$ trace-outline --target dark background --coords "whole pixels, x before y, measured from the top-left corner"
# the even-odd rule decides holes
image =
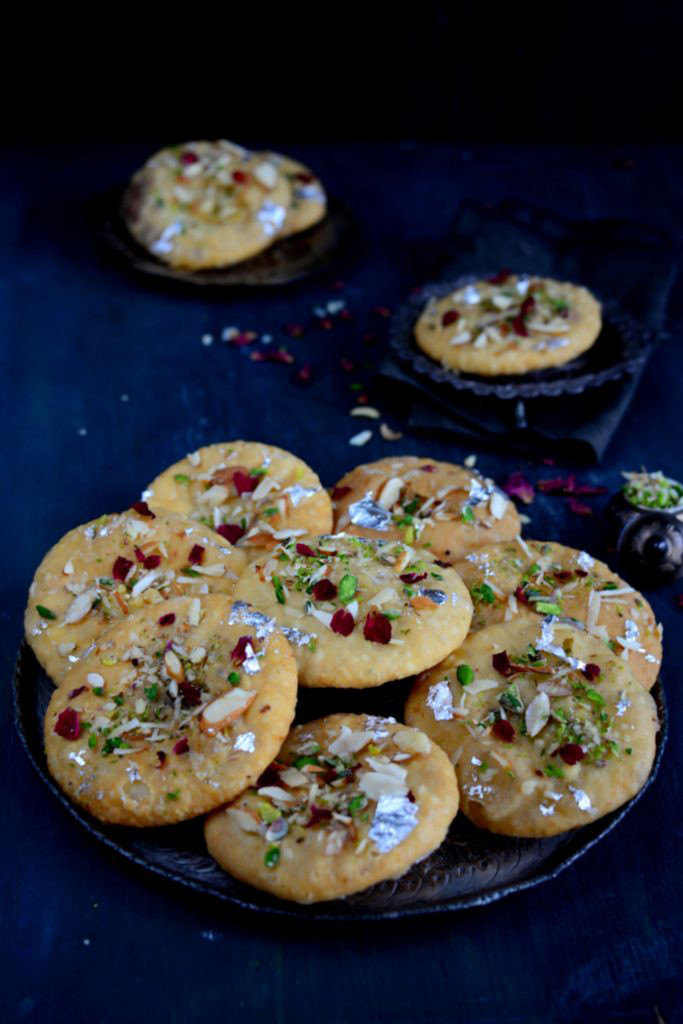
[[[329,486],[354,464],[396,451],[376,436],[360,455],[346,443],[358,424],[347,415],[354,398],[337,358],[350,355],[367,387],[387,331],[372,308],[398,305],[423,276],[435,243],[463,198],[494,202],[512,196],[575,217],[633,217],[671,232],[682,257],[683,174],[680,14],[674,4],[600,4],[416,4],[407,10],[366,5],[227,8],[88,9],[82,13],[25,11],[20,27],[4,24],[1,68],[5,149],[0,166],[0,401],[2,411],[0,625],[2,677],[10,680],[28,582],[45,550],[76,523],[126,505],[155,474],[189,449],[226,437],[255,437],[290,448],[317,468]],[[683,657],[679,585],[647,594],[664,626],[671,737],[659,777],[615,832],[554,881],[475,912],[374,926],[327,928],[241,916],[135,871],[80,830],[34,774],[12,726],[9,690],[0,703],[0,1005],[0,1019],[48,1024],[185,1024],[217,1020],[283,1024],[374,1022],[381,1024],[675,1024],[683,1019],[682,781],[680,667]],[[310,327],[297,344],[282,331],[285,323],[310,322],[312,306],[340,295],[325,278],[268,295],[213,297],[166,293],[95,259],[84,212],[88,198],[123,181],[160,143],[205,135],[282,148],[311,162],[334,193],[345,197],[363,226],[364,248],[341,293],[357,319],[329,335]],[[681,477],[680,314],[648,366],[633,406],[599,470],[581,471],[581,481],[618,488],[621,470],[647,465]],[[540,496],[530,508],[529,536],[558,537],[607,559],[596,499],[594,519],[573,517],[562,500]],[[202,334],[233,324],[272,334],[296,353],[296,367],[252,366],[247,351],[201,344]],[[473,447],[407,434],[400,449],[460,462]],[[520,467],[534,479],[562,472],[479,451],[479,467],[499,478]],[[307,360],[315,368],[312,388],[297,390],[293,371]],[[366,329],[381,339],[367,350],[360,339]]]
[[[405,138],[447,141],[580,144],[677,141],[681,138],[683,83],[681,52],[681,5],[671,2],[498,3],[479,0],[386,4],[368,3],[251,3],[93,7],[70,22],[62,7],[34,19],[32,12],[13,12],[20,23],[13,33],[8,24],[0,76],[4,77],[3,132],[8,139],[67,141],[78,139],[167,141],[223,136],[247,143],[270,144],[344,140],[383,141]]]

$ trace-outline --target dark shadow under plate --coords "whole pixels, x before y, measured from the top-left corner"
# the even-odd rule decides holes
[[[328,211],[322,221],[303,232],[277,241],[257,256],[228,267],[196,271],[174,268],[157,259],[137,243],[130,234],[121,214],[121,205],[124,189],[117,187],[96,198],[91,205],[90,216],[96,240],[104,251],[132,271],[167,282],[207,289],[221,289],[245,287],[268,287],[290,284],[318,273],[331,270],[342,258],[347,257],[358,238],[358,227],[348,207],[336,197],[328,197]]]
[[[465,276],[452,281],[427,285],[412,294],[407,302],[397,310],[392,320],[390,344],[402,361],[409,364],[419,375],[429,377],[435,384],[448,384],[457,391],[467,391],[482,397],[493,397],[504,400],[527,399],[577,394],[637,372],[646,360],[655,342],[654,332],[640,326],[615,303],[607,301],[602,304],[602,329],[594,345],[577,358],[563,365],[535,371],[523,375],[487,376],[459,372],[445,367],[431,358],[418,347],[414,337],[414,326],[429,299],[443,297],[456,289],[480,279],[474,276]]]

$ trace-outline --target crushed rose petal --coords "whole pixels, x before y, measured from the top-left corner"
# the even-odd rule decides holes
[[[337,595],[337,587],[330,579],[322,579],[315,583],[312,589],[312,596],[315,601],[325,601],[334,599]]]
[[[495,721],[492,727],[492,733],[499,739],[508,743],[513,742],[515,735],[515,731],[510,721],[501,718]]]
[[[310,363],[306,363],[295,373],[295,379],[298,383],[306,385],[312,383],[313,375],[312,366]]]
[[[202,564],[205,551],[205,549],[202,545],[194,544],[189,554],[188,559],[190,565]]]
[[[366,640],[377,643],[388,644],[391,639],[392,633],[392,629],[390,620],[380,612],[372,610],[368,614],[364,622],[363,634]]]
[[[511,272],[509,268],[505,267],[496,273],[486,278],[487,282],[494,285],[499,285],[504,283],[509,277]]]
[[[228,523],[219,525],[215,531],[230,543],[235,544],[246,532],[244,528],[237,524],[226,524]]]
[[[72,699],[78,696],[89,688],[84,685],[70,691],[68,694],[69,698]]]
[[[313,549],[303,542],[296,543],[296,552],[301,555],[308,557],[315,557],[315,553]]]
[[[572,513],[579,516],[593,516],[593,509],[588,505],[579,501],[572,496],[568,501],[569,508]]]
[[[65,739],[70,740],[74,740],[78,739],[81,733],[81,728],[79,714],[75,709],[67,707],[58,716],[54,728],[55,733]]]
[[[138,513],[139,515],[150,518],[154,518],[156,517],[149,507],[146,501],[138,500],[131,505],[131,509]]]
[[[183,681],[178,684],[178,690],[182,698],[182,705],[185,707],[196,707],[200,705],[202,699],[200,687],[193,684],[187,681]]]
[[[243,635],[245,636],[240,637],[237,643],[231,652],[231,659],[234,665],[241,665],[247,657],[246,650],[247,645],[253,644],[253,636]]]
[[[153,554],[145,557],[144,564],[145,569],[150,570],[157,568],[161,563],[161,556],[157,554]]]
[[[280,774],[287,766],[278,762],[274,761],[263,771],[257,780],[256,784],[258,788],[275,785],[281,785]]]
[[[505,492],[511,497],[519,498],[525,504],[531,504],[535,496],[535,491],[531,482],[519,471],[513,471],[507,478],[502,487]]]
[[[460,313],[456,310],[448,310],[443,314],[441,322],[444,327],[456,322],[460,317]]]
[[[161,616],[158,621],[158,625],[165,626],[171,625],[175,623],[176,617],[175,613],[168,613]]]
[[[350,486],[335,486],[332,491],[331,498],[335,501],[339,500],[346,496],[347,494],[351,493],[352,489]]]
[[[187,737],[183,737],[177,741],[173,747],[173,753],[177,755],[181,755],[189,752],[189,743]]]
[[[232,477],[233,484],[239,496],[245,493],[250,493],[255,490],[259,483],[259,477],[239,470],[235,470]]]
[[[283,364],[291,364],[295,362],[294,357],[286,348],[279,348],[276,350],[263,351],[261,350],[253,351],[250,356],[251,360],[257,362],[269,362]]]
[[[144,563],[146,557],[143,551],[138,547],[134,548],[135,557],[139,563]]]
[[[310,806],[311,817],[304,827],[311,827],[318,823],[319,821],[331,819],[333,813],[329,809],[320,807],[312,803]]]
[[[573,743],[567,743],[553,752],[553,756],[559,755],[565,763],[571,766],[581,761],[585,757],[585,753],[580,745]]]
[[[414,573],[407,573],[401,574],[399,578],[403,583],[407,584],[411,584],[419,582],[422,580],[426,579],[428,574],[426,572],[421,574],[412,572]]]
[[[134,563],[130,560],[122,556],[118,556],[114,562],[112,570],[112,575],[114,579],[123,582],[127,576]]]
[[[344,609],[338,609],[333,615],[330,624],[330,629],[337,634],[344,636],[350,635],[354,629],[355,621],[351,613]]]
[[[582,674],[590,681],[596,680],[599,676],[601,672],[600,668],[597,664],[593,663],[587,663],[584,669],[582,670]]]

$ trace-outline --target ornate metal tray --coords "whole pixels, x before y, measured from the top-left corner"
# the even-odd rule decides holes
[[[174,883],[248,911],[313,920],[374,920],[457,910],[484,905],[557,876],[617,825],[644,791],[620,809],[580,829],[552,839],[522,840],[498,836],[475,828],[460,813],[441,847],[398,880],[384,882],[346,899],[308,906],[288,903],[240,883],[222,871],[205,851],[201,819],[164,828],[142,829],[106,826],[81,810],[64,795],[48,773],[43,746],[43,719],[53,688],[25,641],[19,649],[14,674],[15,724],[25,750],[38,774],[67,811],[95,838],[131,862]],[[404,680],[369,691],[300,691],[297,718],[303,721],[335,711],[362,711],[399,717],[411,681]],[[663,690],[659,681],[653,691],[660,719],[656,758],[646,788],[653,780],[659,767],[667,737],[667,714]]]
[[[118,187],[96,198],[91,206],[91,218],[96,240],[104,251],[131,270],[163,281],[209,289],[262,286],[266,287],[289,284],[323,271],[328,271],[349,253],[358,235],[358,227],[348,207],[336,197],[328,197],[328,212],[324,219],[304,232],[278,241],[257,256],[226,268],[196,271],[174,268],[157,259],[138,244],[129,233],[120,211],[124,188]]]
[[[445,367],[428,356],[416,345],[413,332],[415,323],[430,298],[439,298],[486,275],[467,275],[451,281],[429,284],[412,293],[407,302],[396,311],[391,324],[390,344],[402,361],[409,363],[418,374],[429,377],[435,384],[447,384],[459,391],[465,390],[482,397],[493,397],[506,400],[554,397],[565,394],[578,394],[589,388],[599,387],[639,370],[647,359],[656,341],[654,332],[640,326],[613,302],[602,303],[603,323],[601,332],[594,345],[579,357],[563,365],[516,376],[485,377],[469,373],[462,373]]]

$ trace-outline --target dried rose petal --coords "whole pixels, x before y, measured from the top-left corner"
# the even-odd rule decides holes
[[[306,544],[302,542],[298,542],[296,545],[296,552],[301,555],[309,557],[315,557],[315,553],[313,549]]]
[[[139,563],[144,563],[146,557],[143,551],[138,547],[134,548],[135,557]]]
[[[407,584],[411,584],[419,582],[422,580],[426,579],[428,574],[426,572],[421,574],[417,573],[407,573],[401,574],[399,578],[403,583]]]
[[[311,817],[304,827],[311,827],[323,820],[331,819],[332,815],[331,810],[319,807],[312,803],[310,806]]]
[[[168,613],[161,616],[158,621],[158,625],[165,626],[171,625],[175,622],[176,618],[175,613]]]
[[[332,631],[343,636],[347,636],[351,634],[354,628],[355,621],[351,613],[344,609],[338,609],[333,615],[330,623],[330,627]]]
[[[537,481],[537,486],[540,491],[547,494],[566,495],[573,494],[576,486],[575,475],[571,474],[565,478],[561,476]]]
[[[155,514],[150,509],[146,501],[139,500],[135,502],[131,505],[131,509],[138,513],[139,515],[150,518],[155,518]]]
[[[114,562],[112,570],[112,575],[114,579],[123,582],[127,576],[134,563],[130,560],[122,556],[118,556]]]
[[[78,739],[81,733],[81,728],[79,714],[75,709],[66,707],[58,716],[54,728],[54,732],[61,737],[68,740],[74,740]]]
[[[349,359],[345,357],[341,357],[340,362],[340,366],[343,371],[348,372],[352,372],[355,368],[355,363]]]
[[[585,484],[575,486],[574,490],[574,494],[581,496],[594,496],[607,493],[608,489],[606,486],[602,486]]]
[[[516,588],[514,594],[515,598],[522,604],[529,604],[529,600],[524,589],[521,585]]]
[[[253,644],[253,637],[245,635],[245,636],[240,637],[237,643],[231,652],[231,659],[234,665],[241,665],[247,657],[246,650],[247,645]]]
[[[153,554],[146,557],[144,561],[144,565],[145,569],[150,570],[157,568],[161,563],[161,556],[157,554]]]
[[[291,337],[296,338],[300,337],[304,334],[305,330],[304,326],[300,324],[288,324],[284,326],[284,332]]]
[[[579,516],[593,516],[593,511],[591,507],[579,501],[575,498],[572,497],[567,501],[571,512]]]
[[[310,384],[313,378],[312,367],[310,363],[306,363],[295,373],[295,380],[299,383],[305,385]]]
[[[495,285],[503,284],[507,280],[511,272],[508,267],[502,269],[495,274],[490,276],[486,279],[488,283]]]
[[[431,464],[427,464],[420,467],[421,471],[426,472],[434,472],[437,468],[433,465]]]
[[[337,587],[330,579],[322,579],[315,583],[312,589],[312,596],[315,601],[326,601],[334,599],[337,595]]]
[[[296,179],[305,184],[309,184],[314,182],[316,180],[312,174],[303,172],[299,172],[295,175]]]
[[[202,700],[201,689],[197,686],[187,681],[183,681],[178,684],[178,690],[182,698],[182,703],[183,707],[196,707],[200,705]]]
[[[390,620],[380,612],[372,610],[368,614],[364,622],[363,634],[366,640],[377,643],[388,644],[391,639],[392,633],[392,629]]]
[[[256,332],[246,331],[242,331],[230,338],[230,344],[237,348],[245,347],[253,343],[257,336]]]
[[[294,363],[294,356],[284,348],[279,348],[276,350],[270,350],[266,351],[260,350],[252,352],[250,357],[252,361],[261,362],[270,362],[282,364],[290,364]]]
[[[574,570],[576,576],[582,578],[588,576],[588,572],[585,570],[581,569],[578,569]]]
[[[492,657],[492,666],[496,671],[505,677],[507,677],[514,674],[515,670],[510,661],[507,651],[496,652]]]
[[[205,551],[205,549],[202,545],[194,544],[189,554],[188,559],[190,565],[202,564]]]
[[[68,694],[69,698],[72,699],[78,696],[89,688],[84,685],[70,691]]]
[[[529,480],[519,471],[515,471],[509,475],[507,479],[502,485],[503,489],[509,496],[518,498],[525,504],[531,504],[535,496],[535,491],[533,486]]]
[[[513,742],[515,735],[515,731],[509,720],[500,718],[492,725],[492,733],[499,739],[505,742],[509,743]]]
[[[250,493],[254,491],[258,485],[260,477],[239,470],[235,470],[232,477],[232,482],[239,496],[245,493]]]
[[[460,317],[460,313],[456,310],[448,310],[443,314],[441,322],[444,327],[456,322]]]
[[[167,754],[163,751],[157,751],[157,758],[159,762],[158,767],[162,769],[167,759]]]
[[[237,183],[243,183],[247,181],[248,177],[247,173],[239,170],[235,170],[232,174],[233,180]]]
[[[579,744],[572,743],[567,743],[553,752],[553,756],[559,755],[565,763],[571,766],[581,761],[585,757],[585,753]]]
[[[187,150],[181,154],[180,159],[181,163],[185,165],[189,165],[198,162],[199,158],[193,151]]]
[[[558,570],[556,569],[551,571],[553,576],[556,581],[562,583],[566,582],[573,576],[573,572],[570,570]]]
[[[512,321],[512,327],[516,335],[523,337],[528,337],[528,332],[521,311]]]
[[[238,524],[226,524],[228,523],[217,526],[215,531],[230,543],[235,544],[246,533],[245,529]]]
[[[189,743],[187,738],[183,737],[177,741],[173,747],[173,753],[177,755],[182,755],[189,752]]]
[[[437,559],[435,559],[434,564],[443,568],[447,568],[452,567],[452,563]]]
[[[346,496],[347,494],[351,493],[352,489],[350,486],[335,486],[332,491],[331,498],[335,501],[339,500]]]
[[[520,312],[522,317],[526,317],[530,315],[536,304],[535,300],[532,295],[528,295],[524,300],[521,306]]]
[[[582,671],[583,674],[587,680],[592,681],[596,680],[599,676],[601,672],[600,666],[594,663],[588,663]]]

